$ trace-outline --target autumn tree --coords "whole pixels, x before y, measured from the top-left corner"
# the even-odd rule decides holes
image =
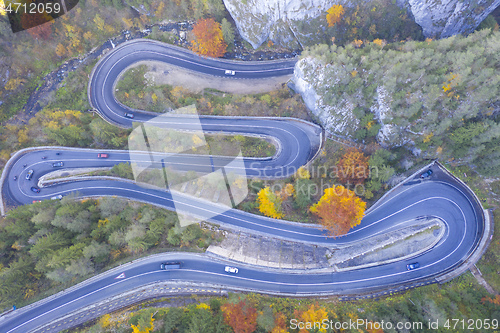
[[[57,56],[61,57],[65,55],[66,51],[66,50],[63,44],[59,43],[56,48],[55,53],[56,51]]]
[[[340,182],[344,184],[362,184],[369,175],[368,157],[363,154],[359,149],[353,148],[349,148],[338,162],[337,165],[337,177]]]
[[[337,23],[339,22],[343,15],[345,11],[342,5],[334,5],[329,9],[327,10],[327,14],[326,18],[329,26],[332,27]]]
[[[347,189],[340,185],[325,189],[324,194],[317,203],[310,208],[311,212],[320,218],[321,225],[326,228],[331,236],[335,237],[344,235],[352,228],[360,223],[363,217],[366,206],[366,203],[356,196],[354,192]]]
[[[216,57],[220,57],[224,55],[227,45],[224,40],[220,24],[211,18],[199,20],[193,27],[193,33],[196,38],[192,42],[191,50],[201,55],[205,56]]]
[[[311,177],[309,170],[308,170],[303,166],[302,166],[297,170],[296,177],[296,178],[303,179],[310,179]]]
[[[298,311],[296,310],[294,314],[296,318],[300,318],[300,321],[306,323],[303,329],[299,329],[299,333],[306,333],[310,332],[313,328],[315,324],[321,327],[317,332],[325,333],[326,329],[321,326],[321,325],[324,320],[328,320],[328,313],[316,303],[317,304],[311,304],[306,311]]]
[[[225,322],[233,329],[234,333],[251,333],[255,331],[257,327],[257,312],[255,308],[248,304],[244,300],[234,304],[230,303],[227,303],[222,306],[221,309],[223,313]]]
[[[288,332],[287,319],[285,315],[283,313],[279,312],[275,314],[275,325],[271,332],[272,333],[286,333]]]
[[[265,215],[274,218],[279,219],[284,216],[281,205],[282,203],[282,199],[280,195],[271,191],[269,187],[265,187],[259,191],[257,197],[257,201],[259,205],[259,211]]]
[[[494,298],[488,297],[483,297],[481,300],[482,303],[488,302],[492,304],[500,305],[500,293],[498,296],[497,294]]]

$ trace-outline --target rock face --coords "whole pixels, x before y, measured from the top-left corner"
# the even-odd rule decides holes
[[[339,3],[344,5],[344,1],[326,0],[224,0],[224,4],[233,18],[242,37],[256,48],[269,39],[278,44],[294,48],[299,46],[303,41],[313,39],[315,34],[306,32],[302,34],[301,30],[309,21],[322,15],[334,4]]]
[[[331,77],[330,72],[333,67],[329,65],[321,66],[312,58],[307,57],[301,60],[296,64],[292,81],[293,89],[302,95],[304,101],[309,110],[315,115],[328,132],[343,136],[349,137],[358,129],[359,121],[353,113],[355,105],[351,101],[346,99],[333,104],[326,100],[323,94],[319,95],[317,92],[331,85],[338,84],[338,82],[332,82],[327,78]],[[311,77],[311,70],[313,73],[314,81],[308,81],[307,77]]]
[[[323,22],[317,22],[317,18],[325,16],[326,10],[334,4],[340,4],[346,7],[356,7],[356,2],[345,1],[323,0],[222,0],[233,18],[242,37],[255,48],[270,39],[276,44],[291,48],[322,42],[318,38],[319,34],[315,33],[320,29],[324,29]],[[460,33],[471,33],[487,15],[500,5],[500,0],[398,0],[397,4],[408,9],[417,24],[421,26],[426,37],[436,38],[447,37]]]
[[[416,23],[423,27],[423,32],[426,37],[439,38],[445,38],[460,33],[470,33],[496,8],[500,5],[500,0],[451,0],[447,1],[425,0],[407,0],[409,8],[415,19]]]
[[[342,70],[342,65],[338,66],[331,64],[324,65],[314,57],[307,57],[300,60],[296,65],[290,85],[295,92],[300,93],[307,107],[318,119],[326,131],[334,135],[346,138],[353,138],[354,133],[361,128],[359,119],[355,114],[356,106],[363,98],[358,91],[350,95],[344,94],[334,97],[332,92],[335,85],[346,85],[346,74]],[[370,111],[381,127],[377,135],[377,140],[383,147],[398,147],[410,142],[411,138],[407,136],[407,131],[391,123],[394,113],[391,108],[392,98],[390,94],[382,84],[376,88],[375,99],[370,107]]]

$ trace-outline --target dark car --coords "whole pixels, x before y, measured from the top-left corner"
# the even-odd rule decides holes
[[[62,167],[64,165],[62,161],[54,163],[51,165],[54,167]]]
[[[31,187],[31,191],[36,192],[34,193],[39,193],[40,191],[40,189],[36,187]]]
[[[124,115],[125,117],[133,119],[134,118],[134,114],[132,113],[124,113]]]
[[[99,158],[107,158],[110,156],[106,153],[100,153],[96,156]]]
[[[160,268],[164,270],[175,269],[180,269],[181,267],[181,263],[179,262],[165,262],[167,263],[162,263],[160,266]]]
[[[26,180],[30,180],[32,178],[34,171],[35,170],[30,169],[32,170],[29,170],[26,176]]]
[[[424,179],[430,177],[432,175],[433,171],[430,169],[420,175],[420,178]]]
[[[412,270],[416,269],[420,267],[420,264],[417,262],[413,263],[411,263],[407,265],[407,270]]]

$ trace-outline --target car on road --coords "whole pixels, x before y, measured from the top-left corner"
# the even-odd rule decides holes
[[[225,266],[225,272],[236,274],[237,274],[239,270],[237,269],[239,268],[229,266]]]
[[[36,192],[34,193],[39,193],[40,191],[40,189],[36,187],[32,186],[34,187],[31,187],[31,191]]]
[[[181,262],[165,262],[160,265],[160,268],[163,270],[176,269],[180,269],[181,267]]]
[[[30,169],[32,170],[29,170],[26,176],[26,180],[31,180],[32,176],[33,176],[34,170]]]
[[[57,195],[52,197],[49,199],[54,200],[58,200],[59,198],[59,200],[63,198],[63,196],[61,195]]]
[[[424,179],[430,177],[432,175],[433,171],[430,169],[428,169],[428,170],[420,175],[420,178]]]
[[[40,200],[33,200],[32,204],[33,203],[38,203],[43,201]]]
[[[412,270],[416,269],[420,267],[420,264],[417,262],[413,262],[415,263],[411,263],[407,265],[407,270]]]
[[[110,156],[106,153],[98,153],[97,157],[100,158],[107,158]]]
[[[132,113],[124,113],[124,116],[128,118],[133,119],[134,118],[134,114]]]
[[[235,71],[231,70],[225,70],[225,75],[229,75],[233,76],[235,75]]]
[[[14,176],[13,180],[14,179],[15,182],[17,180],[17,176]]]
[[[54,167],[63,167],[63,165],[64,165],[62,161],[54,163],[51,165]]]

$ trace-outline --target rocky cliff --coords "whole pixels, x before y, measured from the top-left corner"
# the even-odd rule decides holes
[[[278,44],[292,48],[321,42],[322,33],[326,27],[324,19],[327,9],[334,4],[340,4],[347,8],[357,7],[356,1],[336,0],[222,0],[233,18],[242,37],[256,48],[269,39]],[[437,38],[446,37],[460,33],[471,33],[485,17],[500,5],[500,0],[398,0],[396,4],[407,9],[409,13],[422,28],[425,37]],[[362,4],[368,9],[366,1]]]
[[[482,30],[465,37],[459,35],[440,40],[419,42],[413,41],[387,47],[368,42],[363,48],[357,48],[350,44],[345,47],[319,45],[304,51],[302,59],[297,62],[291,83],[292,89],[301,94],[307,106],[329,132],[342,136],[363,140],[374,137],[383,147],[410,146],[415,152],[427,150],[429,154],[440,153],[446,145],[458,156],[486,151],[485,147],[490,143],[492,137],[500,137],[500,123],[494,123],[492,116],[500,112],[500,76],[498,72],[500,45],[500,32]],[[484,144],[481,148],[467,152],[468,146]]]
[[[409,8],[417,24],[421,26],[426,37],[439,38],[445,38],[460,33],[470,33],[496,8],[500,5],[500,0],[451,0],[447,1],[427,0],[407,0]]]
[[[359,121],[353,113],[353,110],[356,104],[349,98],[345,96],[336,103],[331,103],[329,91],[331,87],[341,83],[339,77],[335,74],[336,70],[335,66],[328,64],[322,64],[314,58],[309,57],[301,60],[296,64],[292,81],[293,89],[297,92],[301,94],[304,101],[309,110],[316,116],[325,129],[331,133],[349,137],[359,128]],[[332,77],[337,78],[332,81]]]
[[[302,33],[303,28],[311,23],[316,18],[324,14],[326,10],[339,1],[330,0],[228,0],[224,0],[224,4],[233,18],[240,33],[243,38],[256,48],[269,39],[276,43],[290,47],[297,47],[303,42],[316,39],[314,34],[308,32]]]

